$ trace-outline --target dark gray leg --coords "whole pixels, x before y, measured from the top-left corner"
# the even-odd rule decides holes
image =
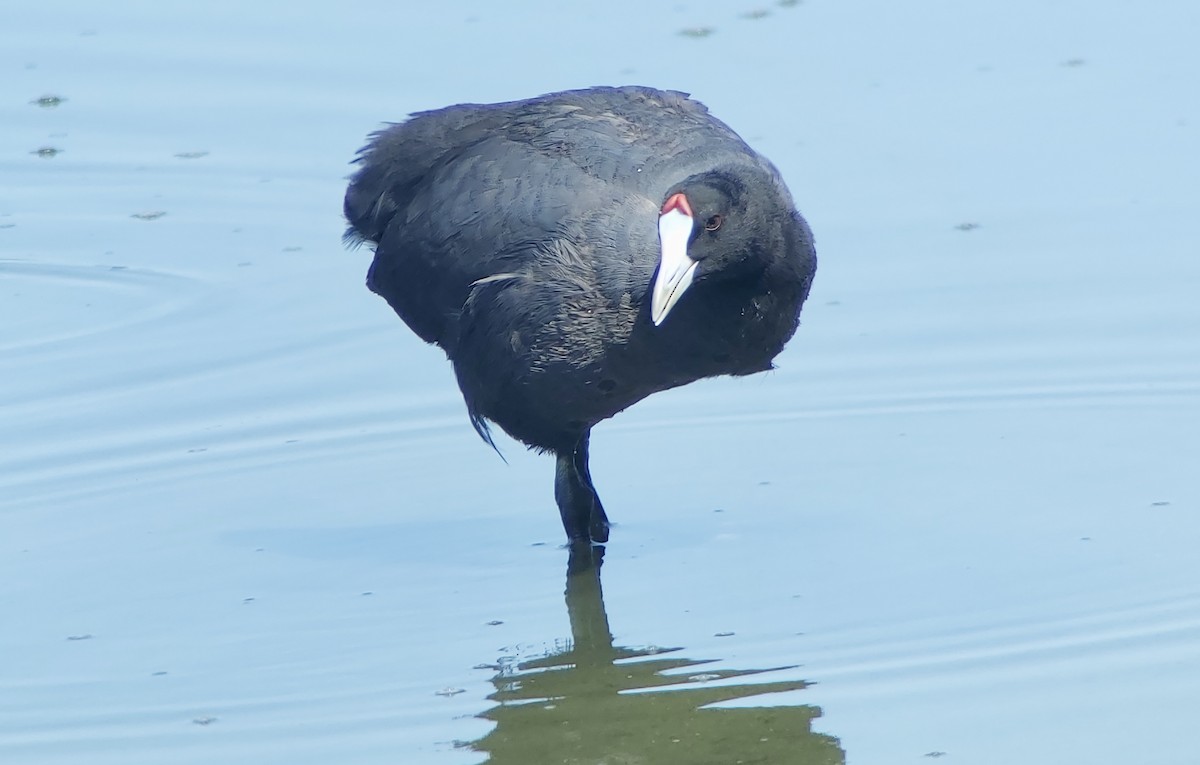
[[[590,535],[593,542],[604,543],[608,541],[610,525],[599,496],[596,491],[590,474],[589,459],[590,430],[581,439],[575,450],[575,463],[576,469],[592,498],[592,503],[589,527]]]
[[[588,465],[588,446],[590,433],[585,433],[570,452],[558,453],[555,480],[555,496],[568,538],[573,542],[607,542],[609,534],[609,523],[599,498],[593,486]]]

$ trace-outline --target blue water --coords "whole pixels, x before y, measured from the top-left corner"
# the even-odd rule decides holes
[[[16,763],[407,762],[634,761],[898,762],[1195,764],[1200,678],[1200,303],[1194,220],[1200,197],[1199,7],[1182,0],[1138,7],[1078,2],[896,5],[882,2],[518,4],[93,4],[76,0],[24,6],[0,28],[0,612],[0,761]],[[505,464],[471,432],[448,365],[361,285],[371,253],[341,248],[340,200],[352,154],[381,122],[449,103],[511,99],[574,86],[641,83],[690,91],[778,165],[815,232],[822,265],[799,333],[770,375],[700,383],[647,400],[595,431],[592,469],[615,525],[599,591],[568,582],[549,462],[504,441]]]

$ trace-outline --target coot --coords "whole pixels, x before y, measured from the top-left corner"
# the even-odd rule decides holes
[[[716,375],[746,375],[766,370],[794,332],[817,265],[812,236],[775,167],[687,94],[640,87],[598,87],[497,104],[463,104],[421,113],[373,134],[361,152],[344,201],[348,242],[372,242],[375,253],[366,281],[424,341],[441,346],[452,363],[472,424],[490,444],[489,420],[531,448],[556,455],[555,496],[570,541],[606,543],[610,526],[589,472],[589,438],[592,427],[655,392]]]

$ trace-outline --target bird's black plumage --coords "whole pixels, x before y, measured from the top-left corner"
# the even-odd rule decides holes
[[[567,532],[573,540],[606,541],[609,527],[588,470],[588,438],[591,427],[653,393],[711,376],[765,371],[794,332],[817,265],[811,234],[776,169],[687,94],[636,87],[572,90],[521,101],[484,105],[466,104],[416,114],[375,134],[362,152],[344,201],[350,242],[372,241],[376,252],[367,280],[417,335],[443,348],[451,360],[472,421],[487,440],[489,420],[532,448],[557,454],[555,493]],[[657,317],[651,317],[651,291],[668,245],[660,242],[659,221],[672,210],[692,221],[683,264],[694,266]]]

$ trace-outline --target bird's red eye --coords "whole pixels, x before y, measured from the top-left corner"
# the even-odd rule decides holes
[[[723,216],[719,215],[712,215],[705,223],[705,229],[710,232],[714,232],[720,228],[723,222]]]

